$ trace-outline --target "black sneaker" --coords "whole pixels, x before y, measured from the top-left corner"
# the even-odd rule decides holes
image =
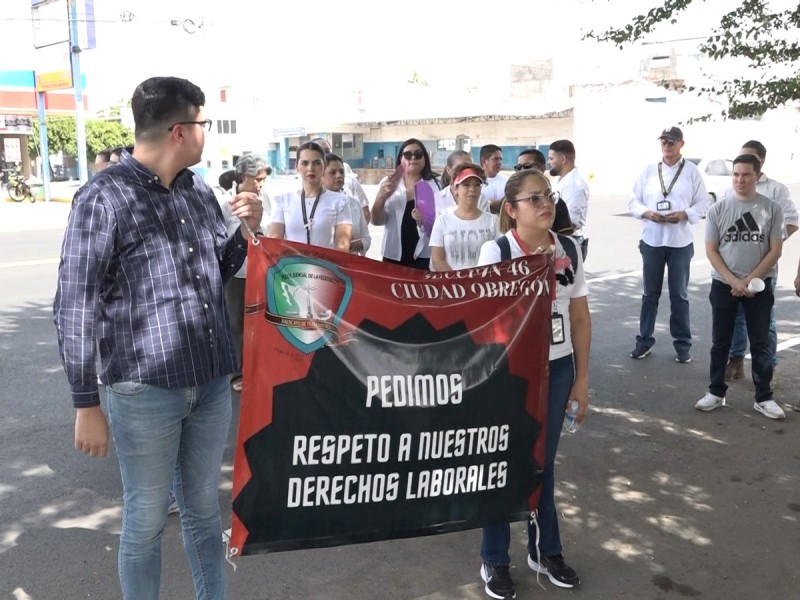
[[[651,349],[637,344],[634,350],[630,352],[631,358],[636,359],[643,359],[649,355],[651,351]]]
[[[554,585],[564,588],[571,588],[580,584],[580,580],[576,572],[565,563],[562,554],[558,554],[553,556],[547,557],[542,556],[539,563],[529,555],[528,558],[528,566],[535,572],[546,575]]]
[[[481,577],[486,584],[485,589],[486,594],[492,598],[501,600],[511,598],[516,598],[516,591],[514,583],[510,575],[508,566],[491,567],[483,563],[481,569]]]

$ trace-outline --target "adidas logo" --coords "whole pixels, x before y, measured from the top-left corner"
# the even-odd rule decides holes
[[[722,241],[731,242],[750,242],[759,243],[765,241],[765,235],[761,233],[757,223],[749,211],[736,221],[734,225],[727,230]]]

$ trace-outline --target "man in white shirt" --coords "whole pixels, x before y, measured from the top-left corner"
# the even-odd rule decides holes
[[[550,169],[550,175],[558,178],[553,188],[565,202],[569,211],[571,220],[575,227],[573,236],[580,246],[583,260],[586,260],[588,249],[588,238],[586,227],[589,197],[589,191],[588,184],[579,174],[575,165],[576,151],[572,142],[564,139],[554,141],[550,146],[548,161]]]
[[[489,206],[492,213],[497,214],[505,194],[505,185],[508,179],[505,175],[500,174],[503,163],[502,149],[498,146],[493,144],[487,144],[482,147],[479,155],[480,165],[486,174],[486,186],[483,192],[489,202]]]
[[[668,271],[668,285],[670,300],[670,331],[676,353],[675,360],[680,363],[690,363],[691,337],[688,292],[690,265],[694,253],[692,227],[705,216],[708,202],[707,193],[700,172],[694,164],[680,156],[684,144],[682,130],[673,126],[664,130],[659,137],[663,157],[659,163],[648,165],[636,181],[628,206],[632,216],[644,221],[639,247],[643,262],[643,292],[640,319],[640,329],[635,348],[629,355],[636,360],[648,357],[655,342],[654,334],[658,305],[662,290],[665,266]]]
[[[344,187],[351,197],[355,198],[360,202],[367,225],[371,220],[371,213],[369,205],[369,200],[355,173],[347,163],[343,162],[345,173],[345,183]],[[325,138],[316,138],[311,141],[320,145],[327,154],[332,152],[330,143]]]
[[[757,193],[777,203],[783,209],[785,235],[787,239],[798,230],[798,213],[795,205],[791,198],[787,186],[775,180],[771,179],[762,171],[757,181],[756,188]],[[744,358],[747,348],[747,336],[744,309],[740,306],[735,324],[728,363],[726,367],[725,380],[732,380],[744,378]],[[763,167],[766,157],[766,148],[762,143],[756,140],[748,140],[741,149],[740,155],[754,155]],[[773,379],[774,369],[777,365],[777,325],[773,306],[770,316],[769,333],[770,341],[769,345],[770,357],[773,367]],[[723,199],[736,196],[732,187],[725,191]],[[773,294],[777,279],[777,275],[772,279],[773,289]]]

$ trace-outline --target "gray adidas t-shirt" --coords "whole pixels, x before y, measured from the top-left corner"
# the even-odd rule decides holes
[[[736,277],[742,278],[752,272],[768,252],[770,247],[770,240],[779,240],[784,237],[783,224],[783,212],[780,206],[759,193],[753,201],[744,201],[731,197],[712,205],[706,216],[706,241],[715,241],[719,243],[719,252],[726,265]],[[725,281],[712,266],[712,277],[720,281]],[[774,277],[777,269],[773,267],[766,277]]]

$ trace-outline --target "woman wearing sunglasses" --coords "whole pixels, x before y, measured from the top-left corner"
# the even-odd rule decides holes
[[[588,369],[591,334],[591,323],[587,297],[588,292],[580,251],[571,238],[555,234],[551,229],[555,215],[554,198],[548,180],[541,172],[532,169],[516,172],[505,185],[505,200],[501,206],[500,229],[504,236],[483,245],[478,265],[486,265],[500,262],[504,253],[498,241],[508,244],[511,259],[530,254],[551,254],[556,272],[556,292],[552,308],[553,325],[549,355],[549,382],[545,456],[538,513],[539,544],[537,554],[535,526],[528,525],[528,565],[533,571],[546,575],[554,585],[568,589],[580,583],[579,576],[564,561],[554,498],[554,463],[567,404],[576,399],[580,405],[577,421],[582,423],[588,406]],[[483,529],[481,576],[486,583],[485,592],[493,598],[512,598],[516,589],[509,573],[510,528],[508,523],[496,523]]]
[[[430,240],[431,254],[431,270],[441,272],[461,269],[476,266],[483,243],[495,239],[497,230],[498,217],[480,207],[481,192],[486,181],[485,173],[480,166],[469,163],[462,163],[454,169],[452,187],[455,191],[456,207],[437,215],[433,227]]]
[[[428,243],[428,237],[421,225],[422,215],[415,205],[415,185],[423,180],[432,188],[434,195],[440,190],[432,169],[429,155],[422,142],[413,138],[405,141],[400,147],[396,161],[396,169],[382,179],[372,208],[372,224],[385,226],[382,250],[383,260],[409,267],[428,270],[430,261],[430,249]]]
[[[325,152],[316,142],[305,142],[298,147],[296,157],[296,168],[302,180],[302,189],[277,196],[274,201],[268,233],[269,237],[338,249],[349,253],[352,223],[348,199],[344,194],[328,190],[323,187],[323,181]]]

